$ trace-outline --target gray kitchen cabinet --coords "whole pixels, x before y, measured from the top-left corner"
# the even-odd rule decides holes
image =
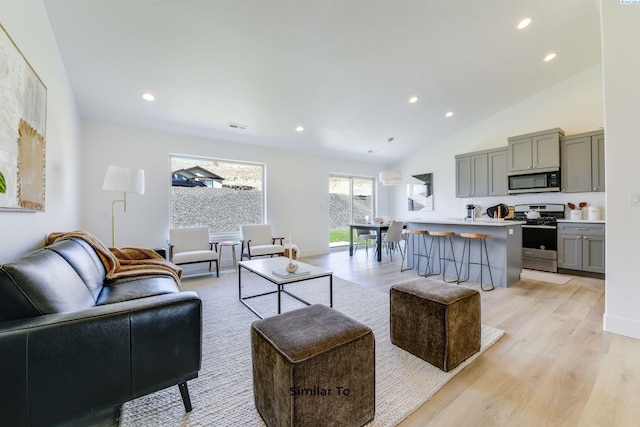
[[[558,225],[558,268],[569,269],[597,273],[605,273],[605,224],[597,223],[569,222],[560,222]]]
[[[472,169],[471,173],[472,179],[471,185],[472,193],[471,195],[475,197],[486,196],[488,195],[488,154],[484,153],[471,156],[471,165]]]
[[[507,178],[507,147],[487,150],[477,152],[455,155],[456,165],[456,197],[464,197],[503,196],[507,194],[508,179]]]
[[[503,148],[492,151],[488,153],[488,196],[503,196],[508,194],[507,160],[508,152],[508,148]]]
[[[560,138],[564,135],[564,131],[559,128],[556,128],[547,130],[508,138],[508,173],[513,174],[531,172],[541,172],[557,170],[560,166]]]
[[[488,156],[486,152],[479,152],[460,155],[456,155],[456,197],[479,197],[488,195]]]
[[[561,138],[561,188],[563,192],[581,192],[604,191],[604,131],[596,131],[568,136]]]
[[[605,142],[604,135],[604,130],[592,136],[592,191],[602,192],[605,191],[605,150],[604,146]]]
[[[472,178],[471,171],[471,156],[465,155],[460,155],[455,157],[456,165],[456,197],[470,197],[472,192],[471,187],[471,182]]]

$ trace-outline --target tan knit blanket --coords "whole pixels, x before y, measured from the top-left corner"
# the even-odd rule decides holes
[[[108,248],[98,239],[90,233],[82,231],[74,231],[72,232],[55,232],[48,235],[46,244],[49,245],[60,240],[75,238],[83,240],[89,244],[96,252],[100,258],[106,270],[106,281],[112,281],[121,278],[159,274],[171,276],[180,287],[181,283],[182,269],[174,264],[166,260],[156,252],[150,249],[142,248]]]

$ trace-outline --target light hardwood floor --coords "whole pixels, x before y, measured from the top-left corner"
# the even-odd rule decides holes
[[[507,332],[498,342],[457,375],[429,401],[402,423],[402,427],[427,426],[640,426],[640,341],[606,332],[601,328],[605,297],[603,280],[574,276],[568,283],[561,285],[537,281],[524,280],[511,287],[482,292],[482,322]],[[318,257],[305,258],[301,261],[331,269],[335,275],[373,289],[387,292],[393,284],[416,277],[416,271],[400,272],[400,257],[395,257],[392,263],[385,255],[381,264],[360,248],[352,258],[344,251]]]

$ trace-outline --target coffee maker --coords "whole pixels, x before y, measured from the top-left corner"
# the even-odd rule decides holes
[[[466,207],[466,221],[474,221],[476,214],[476,212],[479,207],[472,204],[467,204]]]

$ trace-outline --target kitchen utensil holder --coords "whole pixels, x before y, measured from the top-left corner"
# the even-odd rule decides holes
[[[573,220],[582,220],[582,210],[571,210],[570,213],[570,219]]]

